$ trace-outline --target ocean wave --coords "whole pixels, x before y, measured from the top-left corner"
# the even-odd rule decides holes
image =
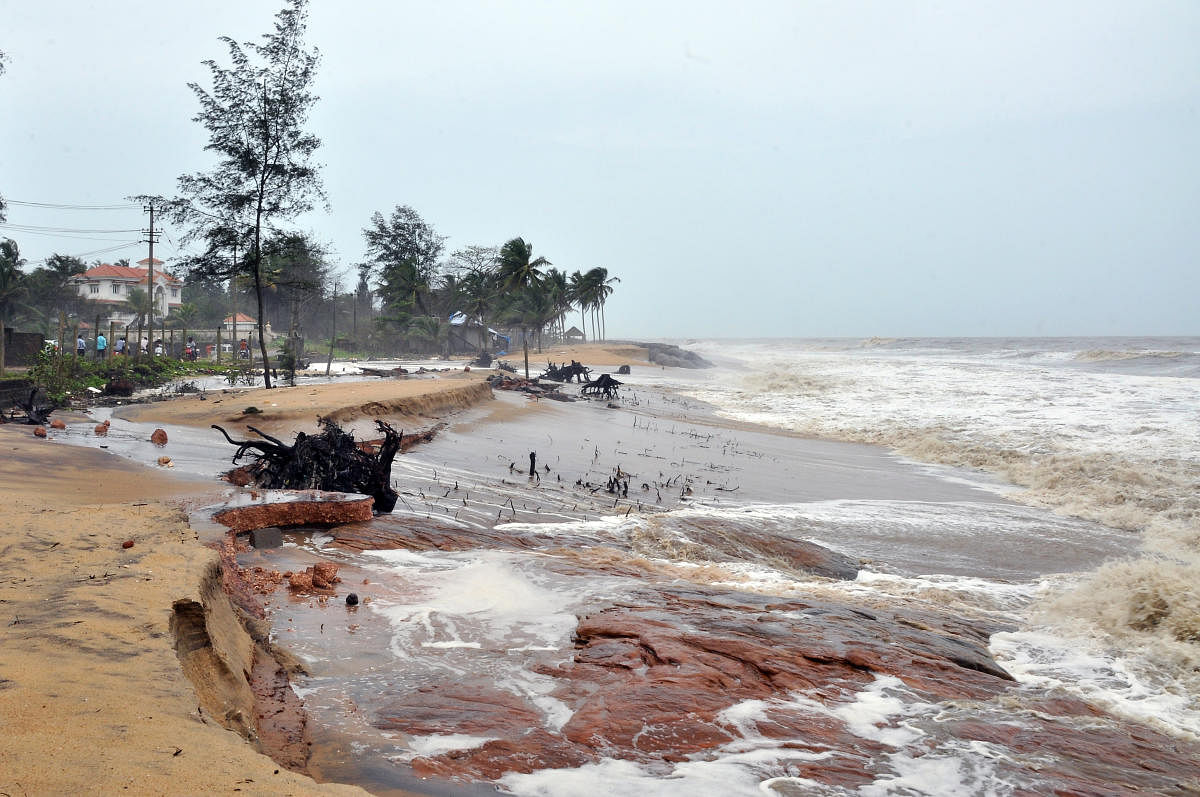
[[[1077,353],[1075,359],[1079,361],[1092,362],[1136,359],[1147,358],[1174,359],[1185,356],[1185,352],[1173,351],[1148,351],[1126,350],[1121,351],[1100,349],[1093,349]]]
[[[832,391],[838,387],[838,383],[828,378],[798,370],[795,366],[780,365],[751,373],[742,380],[743,391],[751,395],[770,394],[814,394]]]

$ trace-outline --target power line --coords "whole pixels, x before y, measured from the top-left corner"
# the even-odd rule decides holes
[[[141,232],[140,228],[118,229],[83,228],[60,227],[12,223],[0,223],[0,227],[21,232],[73,233],[97,233],[118,233]]]
[[[139,245],[142,242],[130,242],[104,248],[93,250],[72,255],[72,257],[81,258],[103,254],[120,250]]]
[[[75,210],[126,210],[136,208],[136,204],[127,204],[95,205],[68,203],[52,203],[10,199],[5,199],[5,203],[16,206],[33,207],[52,209]]]
[[[109,237],[97,237],[82,235],[29,231],[25,231],[23,235],[34,235],[52,238],[106,242],[114,242],[120,240],[119,238]]]

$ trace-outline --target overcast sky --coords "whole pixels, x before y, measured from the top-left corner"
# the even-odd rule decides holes
[[[315,0],[307,38],[323,52],[311,129],[325,142],[318,154],[332,207],[295,223],[329,244],[346,270],[363,258],[362,230],[372,213],[408,203],[448,239],[448,249],[523,236],[560,269],[604,267],[622,280],[608,306],[609,337],[1200,334],[1200,4],[1192,0],[883,2],[334,2]],[[210,166],[188,81],[206,81],[202,60],[226,54],[217,36],[256,40],[282,4],[265,0],[61,1],[0,0],[0,47],[10,58],[0,82],[0,194],[17,201],[107,205],[134,194],[174,194],[177,175]],[[0,228],[33,264],[55,251],[106,260],[145,257],[145,245],[91,254],[138,238],[137,232],[61,237]],[[79,229],[136,229],[147,223],[140,211],[49,210],[13,205],[8,223]],[[170,228],[158,255],[177,255]]]

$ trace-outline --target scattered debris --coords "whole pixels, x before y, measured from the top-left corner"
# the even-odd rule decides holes
[[[382,369],[360,366],[359,369],[363,374],[383,378],[401,378],[405,376],[410,372],[400,366],[392,369]]]
[[[33,433],[35,437],[43,438],[47,438],[47,430],[42,426],[38,426],[34,429]]]

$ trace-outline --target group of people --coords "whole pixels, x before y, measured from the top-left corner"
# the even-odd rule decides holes
[[[184,347],[183,360],[196,361],[199,356],[199,347],[193,336],[189,336]],[[106,358],[109,352],[109,344],[105,335],[101,333],[96,336],[96,358],[102,360]],[[129,344],[126,337],[118,339],[112,349],[112,356],[127,355]],[[238,344],[237,355],[238,359],[250,359],[250,348],[246,338],[242,338]],[[77,354],[81,359],[87,355],[87,340],[81,335],[77,335],[76,350]],[[158,339],[153,342],[153,354],[160,357],[165,353],[164,340]],[[143,355],[151,353],[149,342],[143,336],[140,340],[140,351]]]

